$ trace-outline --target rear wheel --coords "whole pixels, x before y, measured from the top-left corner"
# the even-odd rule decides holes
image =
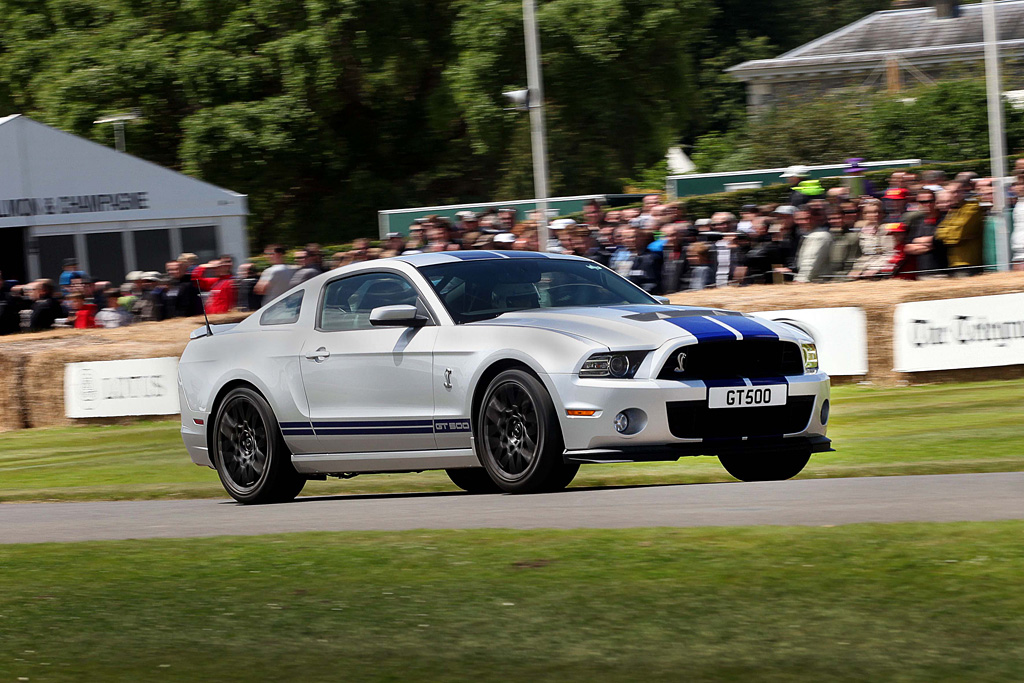
[[[446,470],[447,475],[454,484],[461,489],[469,493],[478,494],[497,493],[502,491],[488,473],[486,469],[480,468],[462,468],[460,469],[450,469]]]
[[[262,396],[251,388],[241,387],[230,391],[221,403],[213,425],[213,460],[224,488],[237,502],[248,504],[286,502],[295,498],[304,486],[306,479],[295,471],[275,417],[270,407]]]
[[[723,455],[718,458],[729,474],[738,479],[745,482],[787,480],[799,474],[809,461],[810,453],[799,451],[775,454],[751,455]]]
[[[493,480],[501,490],[511,493],[531,493],[558,490],[565,487],[572,477],[563,461],[564,446],[553,403],[545,388],[538,379],[524,370],[510,369],[499,374],[489,384],[477,415],[475,437],[476,449],[482,463]]]

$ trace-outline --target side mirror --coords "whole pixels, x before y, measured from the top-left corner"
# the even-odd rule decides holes
[[[654,296],[655,299],[661,304],[668,305],[671,303],[669,298],[661,296]]]
[[[374,326],[390,326],[419,327],[427,324],[427,318],[420,316],[416,306],[410,305],[393,305],[377,307],[370,311],[370,324]]]

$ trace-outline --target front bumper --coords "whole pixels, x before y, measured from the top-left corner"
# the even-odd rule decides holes
[[[567,460],[583,462],[604,462],[615,460],[675,459],[684,455],[716,455],[726,453],[805,449],[815,453],[831,449],[826,435],[827,417],[821,409],[830,396],[829,376],[821,372],[780,378],[788,386],[787,405],[796,400],[809,408],[807,420],[780,429],[781,433],[754,433],[734,409],[707,409],[708,385],[699,380],[611,379],[582,379],[574,375],[547,375],[559,415]],[[713,438],[679,438],[674,433],[668,404],[688,404],[715,417],[719,424]],[[643,418],[644,426],[635,433],[623,434],[615,430],[614,421],[617,413],[631,410]],[[595,410],[595,415],[587,417],[573,417],[566,413],[571,410]],[[733,415],[737,415],[735,431],[728,424]],[[729,428],[722,432],[722,422]],[[675,421],[676,433],[681,430]]]

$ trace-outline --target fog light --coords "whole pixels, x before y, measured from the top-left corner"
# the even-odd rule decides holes
[[[623,412],[619,412],[614,419],[614,425],[617,432],[622,433],[626,432],[629,427],[629,417]]]
[[[830,407],[829,401],[827,398],[823,403],[820,414],[820,421],[823,426],[826,425],[829,417]]]

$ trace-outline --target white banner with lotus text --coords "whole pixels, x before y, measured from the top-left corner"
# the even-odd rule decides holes
[[[65,366],[64,388],[66,417],[73,418],[106,417],[152,415],[168,415],[180,413],[177,385],[177,357],[71,363]]]
[[[911,372],[1002,366],[1024,364],[1024,293],[1008,294],[897,304],[894,315],[894,371]]]

